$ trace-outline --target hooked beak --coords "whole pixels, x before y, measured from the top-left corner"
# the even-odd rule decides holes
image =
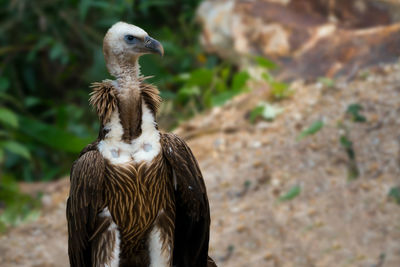
[[[158,54],[163,57],[164,51],[162,44],[158,41],[148,36],[147,35],[144,39],[144,43],[145,49],[146,49],[148,53]]]

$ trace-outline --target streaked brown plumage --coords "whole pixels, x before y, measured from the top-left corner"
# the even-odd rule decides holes
[[[117,81],[106,80],[92,85],[93,90],[90,100],[100,119],[100,126],[98,140],[84,148],[71,170],[71,185],[70,194],[67,204],[67,214],[69,234],[69,254],[71,266],[192,266],[197,267],[216,266],[208,254],[210,215],[205,185],[198,165],[191,151],[182,139],[175,135],[158,133],[157,127],[148,132],[149,115],[145,114],[147,108],[154,117],[161,102],[157,88],[145,82],[145,78],[138,73],[137,58],[119,61],[118,57],[108,50],[113,46],[107,43],[105,54],[111,74],[117,77]],[[132,148],[142,138],[144,143],[130,153],[131,160],[119,161],[126,154],[125,148]],[[160,145],[160,152],[149,160],[139,160],[141,153],[151,152]],[[155,133],[159,135],[159,143],[154,142],[150,135],[147,143],[145,134]],[[120,124],[122,128],[120,136],[115,138],[115,129]],[[118,115],[116,122],[115,111]],[[128,28],[122,24],[123,29]],[[110,37],[106,35],[105,41]],[[142,33],[140,28],[137,32]]]
[[[175,210],[172,184],[168,182],[168,169],[164,158],[159,154],[150,165],[143,163],[138,165],[134,164],[127,164],[123,166],[114,166],[110,164],[106,164],[106,175],[108,178],[105,185],[106,193],[105,201],[107,202],[111,214],[119,214],[115,218],[115,223],[121,227],[122,245],[122,254],[130,254],[139,249],[142,244],[140,242],[149,229],[155,222],[160,211],[164,209],[164,214],[166,222],[163,226],[163,230],[167,233],[168,238],[172,238],[174,230],[173,226],[175,217],[174,210]],[[169,240],[164,241],[169,243]]]

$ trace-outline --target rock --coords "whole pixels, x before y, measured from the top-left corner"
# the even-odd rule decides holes
[[[249,63],[249,55],[262,55],[280,64],[279,78],[286,80],[292,80],[296,78],[311,79],[323,76],[330,77],[345,76],[352,78],[360,68],[381,63],[394,62],[400,55],[400,26],[398,22],[400,18],[400,3],[392,1],[357,0],[353,1],[341,0],[326,1],[318,0],[259,0],[255,1],[235,0],[219,0],[215,1],[207,0],[202,3],[198,10],[198,17],[203,29],[201,40],[203,45],[207,51],[216,53],[225,58],[229,58],[239,64],[244,65]]]

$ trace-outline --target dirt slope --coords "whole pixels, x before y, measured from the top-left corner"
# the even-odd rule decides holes
[[[272,122],[261,121],[253,125],[248,122],[248,113],[261,100],[266,99],[268,88],[259,84],[250,94],[240,96],[222,108],[217,108],[186,123],[176,132],[186,137],[200,163],[208,188],[212,214],[212,226],[210,252],[220,266],[367,266],[400,267],[400,206],[389,200],[387,195],[391,187],[400,185],[399,153],[400,149],[400,70],[398,64],[377,68],[364,73],[353,82],[336,81],[334,87],[330,88],[318,83],[306,85],[298,81],[292,85],[295,92],[292,98],[279,103],[285,111]],[[67,246],[64,210],[68,187],[68,181],[64,179],[56,183],[38,186],[45,191],[43,216],[37,221],[14,229],[0,237],[0,266],[68,266],[66,251]],[[337,123],[343,120],[347,106],[359,102],[365,109],[361,112],[367,119],[366,123],[348,123],[349,137],[353,144],[360,175],[355,181],[348,181],[348,157],[338,140],[343,131],[338,128]],[[295,141],[298,134],[316,120],[323,120],[325,124],[321,131],[300,141]],[[302,189],[298,197],[286,202],[278,202],[279,197],[294,186],[298,186]]]

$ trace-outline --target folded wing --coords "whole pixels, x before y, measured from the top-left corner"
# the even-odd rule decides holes
[[[171,168],[175,186],[176,211],[173,264],[178,267],[198,267],[215,266],[212,260],[208,257],[210,218],[210,213],[208,200],[204,181],[200,169],[196,160],[190,149],[184,141],[179,137],[173,134],[163,134],[161,139],[163,154]]]
[[[70,181],[71,181],[70,190],[70,194],[67,203],[68,237],[69,239],[68,246],[68,251],[71,267],[96,266],[95,253],[92,240],[99,234],[105,231],[111,223],[111,219],[107,218],[102,218],[98,216],[99,212],[104,208],[103,196],[105,164],[104,160],[100,153],[96,150],[91,150],[82,153],[78,160],[74,162],[71,172]]]

